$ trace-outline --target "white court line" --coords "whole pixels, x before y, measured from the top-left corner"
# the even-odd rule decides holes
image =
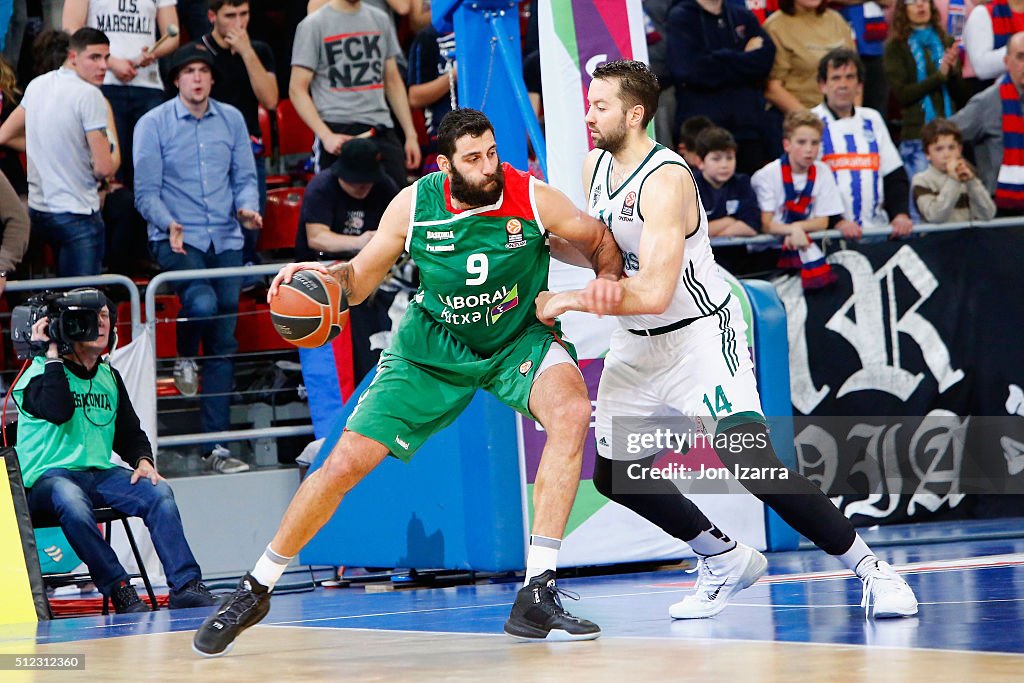
[[[899,574],[913,574],[952,571],[963,571],[1024,565],[1024,553],[1016,553],[972,558],[913,563],[892,566]],[[758,580],[757,584],[769,584],[855,578],[854,572],[847,570],[826,570],[825,571],[772,575],[765,576]],[[662,587],[676,586],[690,588],[696,581],[673,582],[657,582],[650,585]]]
[[[893,567],[902,573],[920,573],[936,571],[969,570],[977,570],[1024,564],[1024,553],[910,564]],[[273,625],[291,625],[340,620],[394,616],[507,606],[511,606],[512,602],[471,605],[385,612],[273,622]],[[817,580],[854,579],[854,574],[846,569],[841,572],[821,572],[809,574],[777,575],[766,582],[764,577],[755,584],[793,582]],[[650,590],[620,594],[584,596],[582,600],[596,600],[687,592],[689,586],[664,590]],[[777,607],[859,607],[859,605],[777,605]],[[770,604],[754,605],[748,604],[743,606],[776,607]],[[962,604],[967,601],[952,601],[948,604]],[[673,584],[651,584],[657,586],[668,586]],[[947,604],[942,602],[921,604]],[[740,603],[729,603],[735,605]]]
[[[931,647],[913,647],[860,643],[831,643],[815,641],[798,641],[760,640],[744,638],[713,638],[698,636],[673,636],[607,635],[603,634],[598,640],[648,640],[665,641],[678,644],[699,642],[703,643],[772,644],[836,648],[881,649],[900,651],[927,651],[971,655],[990,655],[1022,658],[1024,654],[1009,652],[937,648]],[[510,646],[523,646],[524,642],[513,640],[503,633],[488,633],[441,631],[422,631],[395,629],[320,626],[316,629],[407,635],[451,636],[460,638],[477,637],[509,639]],[[315,628],[292,625],[261,624],[256,627],[296,629]],[[550,645],[555,642],[539,641]]]

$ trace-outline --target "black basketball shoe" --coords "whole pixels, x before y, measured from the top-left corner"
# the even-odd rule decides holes
[[[270,592],[248,573],[243,576],[234,592],[224,601],[219,609],[207,618],[197,631],[193,640],[193,650],[202,656],[211,657],[219,656],[230,650],[236,637],[244,630],[256,624],[266,616],[270,608]]]
[[[529,584],[519,590],[510,615],[504,626],[505,633],[517,639],[530,640],[570,641],[595,639],[601,635],[601,629],[593,622],[573,616],[562,607],[559,594],[578,601],[579,595],[557,588],[555,581],[555,572],[549,570],[531,580]]]

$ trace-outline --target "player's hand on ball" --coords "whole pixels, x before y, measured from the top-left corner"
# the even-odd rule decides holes
[[[622,289],[619,282],[605,278],[596,278],[588,283],[579,295],[579,300],[582,305],[583,309],[596,314],[600,317],[606,314],[612,314],[621,303],[623,295]]]
[[[284,283],[290,282],[295,273],[301,270],[316,270],[326,275],[330,275],[326,266],[318,262],[300,262],[289,264],[282,268],[274,278],[268,290],[267,299],[268,305],[277,294],[279,286]]]

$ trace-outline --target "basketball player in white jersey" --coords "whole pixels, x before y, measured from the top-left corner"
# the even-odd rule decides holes
[[[590,213],[608,225],[623,253],[625,277],[617,281],[602,279],[590,281],[585,290],[540,295],[537,316],[548,321],[570,309],[619,316],[621,325],[612,336],[598,392],[596,427],[598,453],[593,482],[600,492],[689,544],[699,557],[699,575],[695,592],[670,608],[671,617],[682,619],[710,617],[720,612],[735,593],[752,584],[766,571],[767,563],[761,552],[726,537],[670,480],[652,479],[640,490],[627,473],[629,466],[654,464],[658,448],[635,454],[622,447],[622,434],[612,435],[612,418],[647,418],[676,415],[693,417],[717,443],[744,444],[744,448],[717,448],[717,453],[725,466],[785,469],[772,448],[758,394],[741,311],[715,262],[709,243],[708,224],[691,171],[681,157],[650,139],[645,130],[656,111],[660,86],[642,61],[615,61],[596,68],[589,90],[587,123],[596,147],[587,158],[582,173]],[[780,515],[788,524],[853,570],[864,583],[864,605],[874,618],[916,615],[918,603],[910,587],[888,564],[877,559],[848,520],[813,483],[789,469],[787,480],[741,481],[748,490]],[[607,295],[617,287],[622,297]],[[555,247],[562,257],[567,249]]]

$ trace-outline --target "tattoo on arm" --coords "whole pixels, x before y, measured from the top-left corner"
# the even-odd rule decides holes
[[[354,286],[353,283],[353,270],[349,262],[341,262],[336,264],[329,266],[328,270],[333,277],[338,281],[347,298],[352,298]]]

